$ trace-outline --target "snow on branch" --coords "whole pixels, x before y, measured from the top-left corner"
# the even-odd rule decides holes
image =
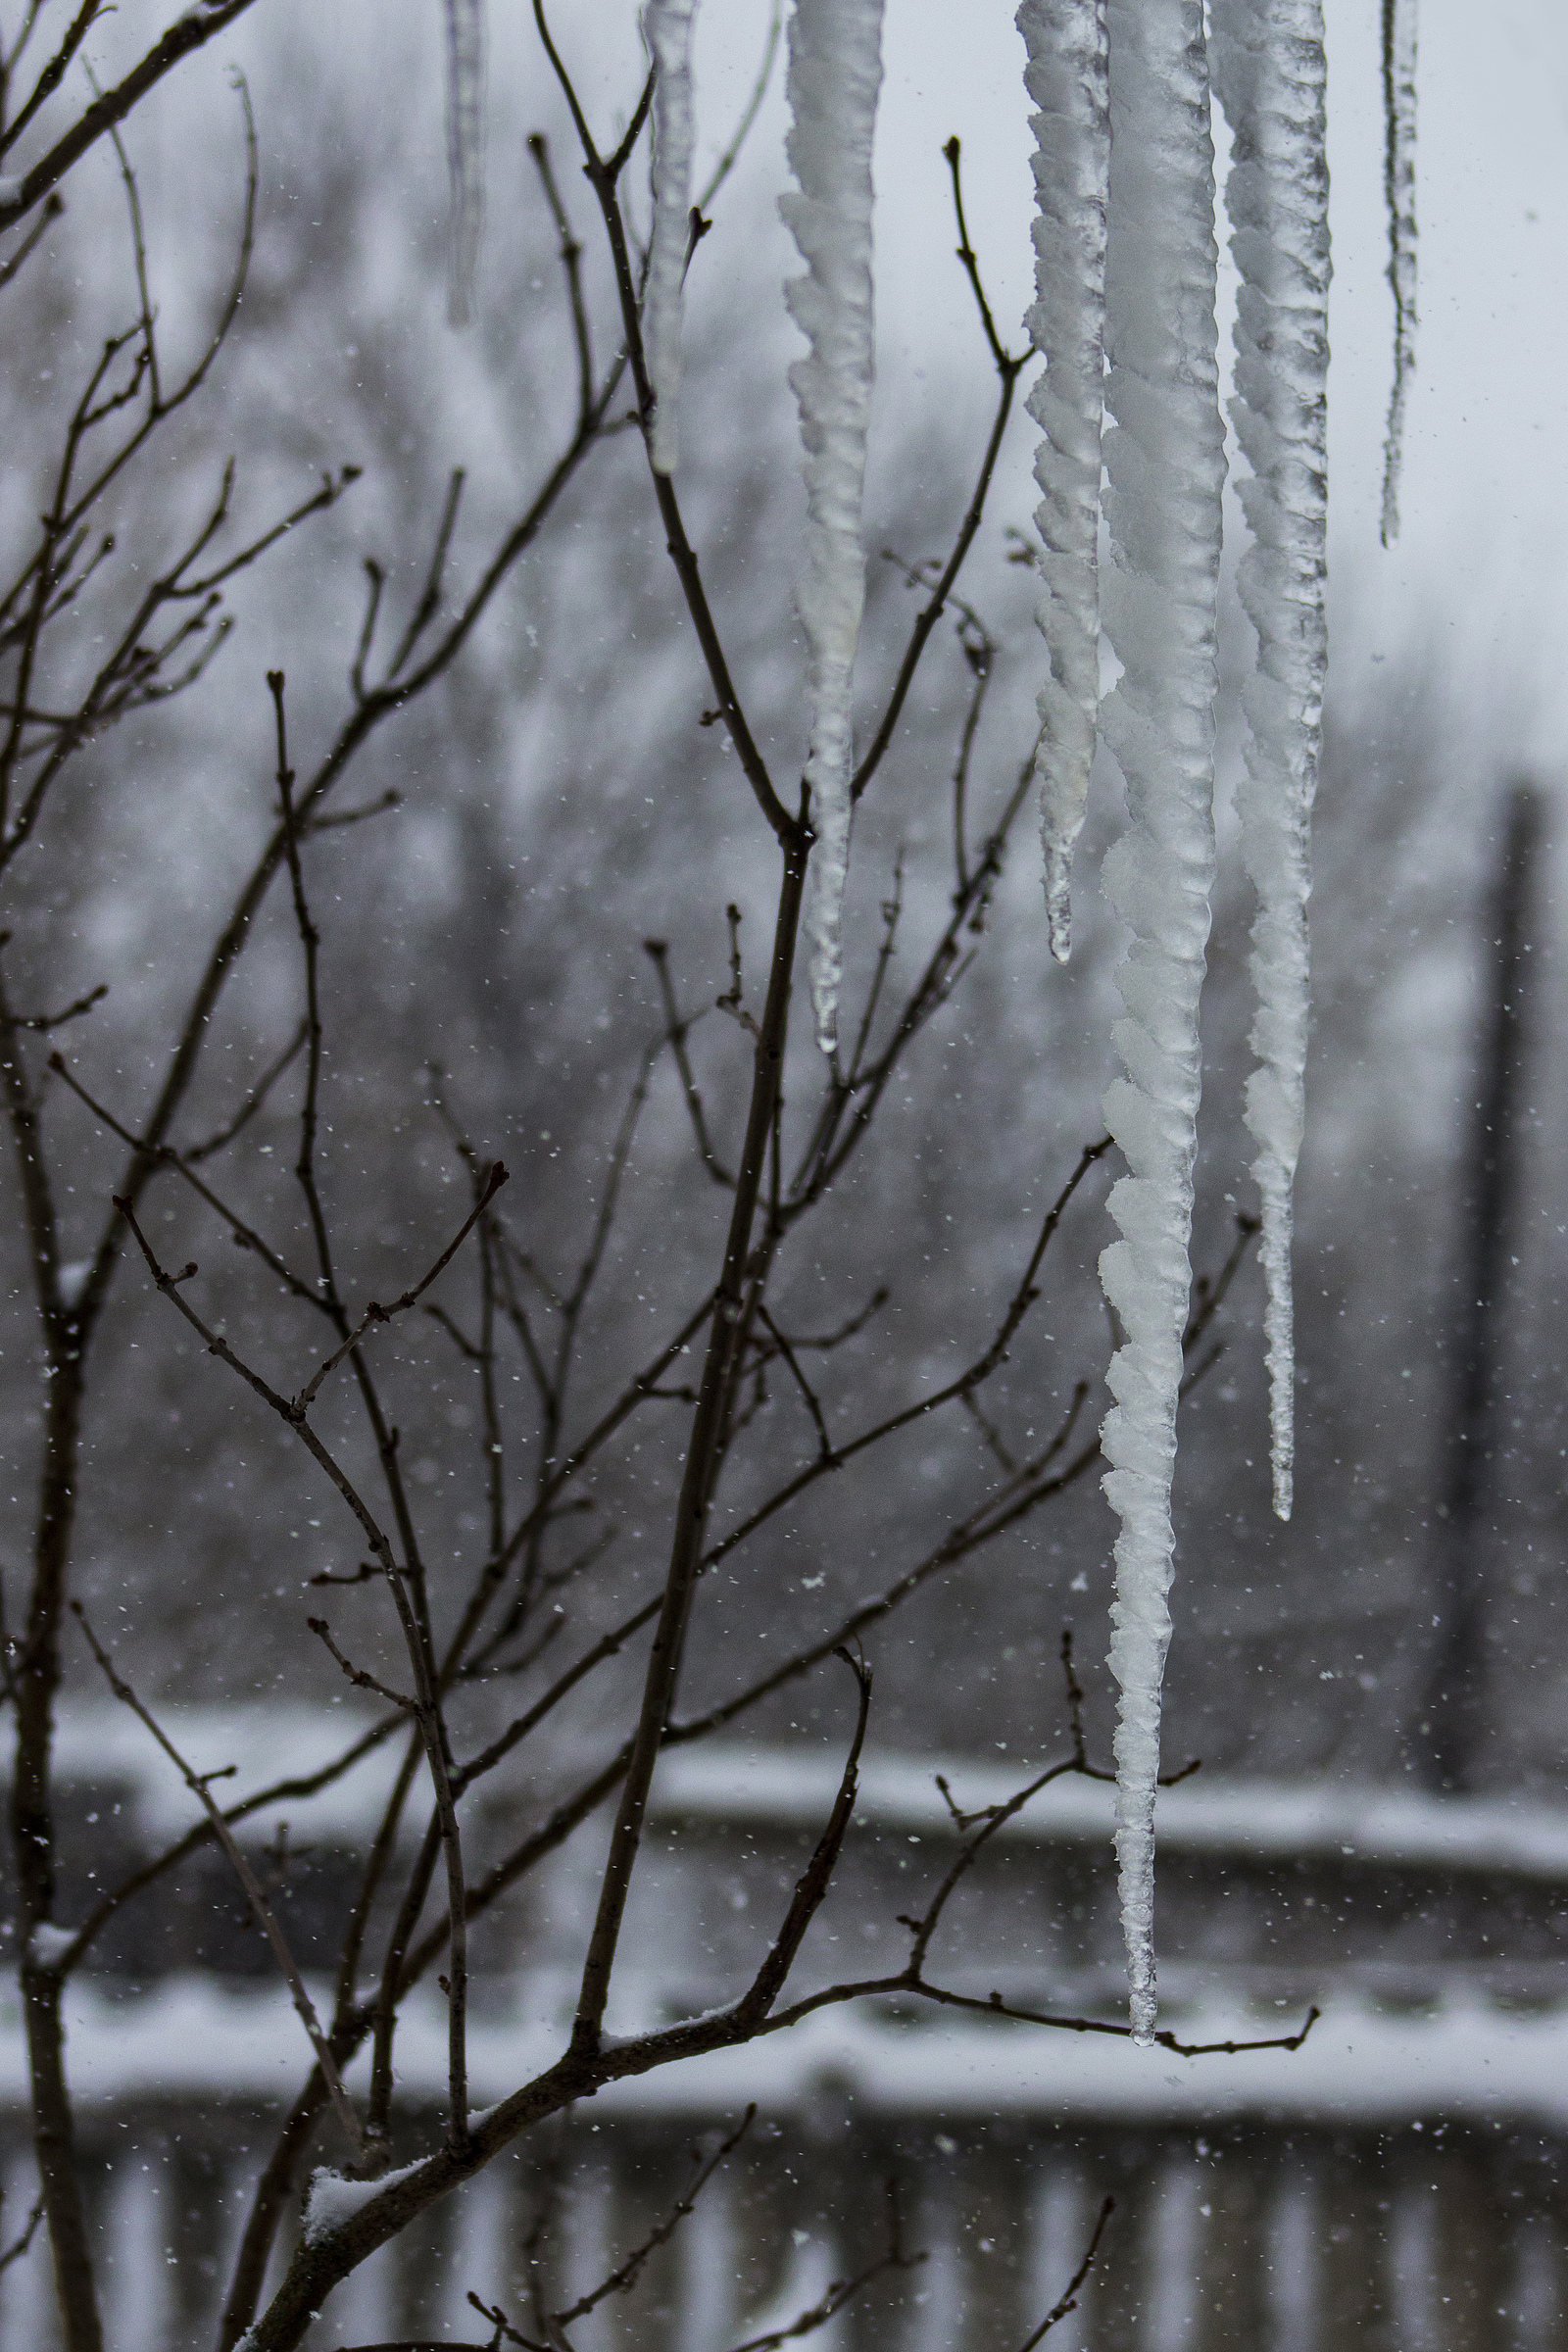
[[[798,187],[779,202],[808,272],[787,284],[786,300],[811,350],[789,369],[800,412],[808,515],[798,608],[807,639],[810,731],[807,775],[815,842],[807,926],[811,946],[811,986],[818,1041],[825,1053],[834,1052],[842,960],[841,928],[852,811],[852,677],[864,593],[861,501],[872,378],[871,152],[881,70],[882,0],[798,0],[790,25],[788,94],[793,119],[786,151]]]
[[[1116,1739],[1118,1862],[1135,2038],[1150,2043],[1156,2019],[1152,1929],[1153,1812],[1173,1546],[1170,1507],[1177,1404],[1191,1278],[1189,1252],[1200,1068],[1199,1017],[1215,862],[1212,805],[1217,600],[1224,455],[1216,368],[1214,191],[1202,0],[1108,0],[1111,142],[1106,257],[1106,402],[1117,423],[1105,436],[1110,564],[1103,586],[1104,618],[1124,674],[1102,709],[1102,729],[1126,780],[1130,824],[1104,861],[1105,893],[1134,935],[1117,976],[1125,1012],[1112,1034],[1128,1074],[1107,1090],[1105,1117],[1130,1166],[1108,1201],[1122,1236],[1101,1258],[1102,1288],[1126,1335],[1106,1376],[1116,1401],[1103,1423],[1104,1490],[1119,1518],[1110,1668],[1121,1691]]]
[[[648,367],[656,398],[651,436],[651,462],[657,471],[673,474],[678,453],[677,404],[681,368],[682,291],[691,238],[690,190],[695,132],[691,49],[696,0],[648,0],[643,28],[655,71],[653,110],[654,156],[653,167],[654,213],[644,322]]]
[[[1035,299],[1025,325],[1048,366],[1026,403],[1042,432],[1034,466],[1042,498],[1035,516],[1043,544],[1043,593],[1036,612],[1051,670],[1037,697],[1043,734],[1038,758],[1047,906],[1052,953],[1065,962],[1070,951],[1070,879],[1073,851],[1084,821],[1099,697],[1100,599],[1098,565],[1103,392],[1104,268],[1109,138],[1105,0],[1023,0],[1016,19],[1027,48],[1026,86],[1039,111],[1030,119],[1036,141]]]
[[[469,320],[482,223],[483,194],[484,0],[445,0],[447,43],[447,139],[451,198],[448,317],[454,326],[466,325]]]
[[[1322,0],[1218,0],[1213,10],[1213,81],[1235,134],[1226,197],[1239,274],[1233,423],[1252,476],[1238,487],[1252,538],[1239,568],[1240,597],[1258,634],[1257,667],[1242,693],[1249,725],[1246,781],[1239,795],[1245,859],[1257,896],[1251,965],[1258,1008],[1250,1038],[1259,1065],[1248,1081],[1245,1116],[1259,1152],[1252,1169],[1261,1194],[1274,1510],[1284,1520],[1292,1515],[1294,1455],[1294,1311],[1291,1268],[1293,1181],[1302,1134],[1309,997],[1306,906],[1310,884],[1309,830],[1320,750],[1325,673],[1327,302],[1330,268]]]

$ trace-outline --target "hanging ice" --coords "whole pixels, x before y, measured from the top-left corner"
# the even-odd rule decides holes
[[[810,729],[807,775],[815,839],[807,925],[811,948],[811,986],[818,1041],[825,1053],[834,1051],[841,967],[841,921],[852,813],[851,685],[865,584],[860,514],[872,374],[871,150],[879,84],[882,0],[797,0],[790,27],[788,93],[793,119],[786,149],[799,191],[782,196],[779,206],[809,272],[785,288],[791,313],[811,348],[789,371],[800,412],[808,515],[798,608],[808,646]]]
[[[1213,83],[1233,128],[1233,165],[1226,191],[1239,275],[1233,425],[1253,476],[1238,487],[1253,539],[1239,566],[1239,593],[1258,636],[1257,669],[1242,692],[1250,729],[1247,780],[1239,796],[1245,859],[1257,896],[1251,963],[1258,1009],[1250,1041],[1260,1062],[1247,1084],[1247,1126],[1260,1150],[1252,1168],[1262,1199],[1274,1511],[1284,1520],[1292,1515],[1294,1448],[1294,1319],[1291,1263],[1293,1180],[1301,1138],[1308,1009],[1306,906],[1310,885],[1309,831],[1320,746],[1325,666],[1327,298],[1330,270],[1325,136],[1325,66],[1322,0],[1213,0]]]
[[[690,239],[690,184],[695,136],[691,45],[696,0],[649,0],[644,19],[645,37],[654,63],[654,212],[648,280],[643,317],[645,349],[656,401],[651,434],[653,467],[661,473],[673,474],[678,453],[678,395],[681,367],[682,291]]]
[[[1035,299],[1025,324],[1048,365],[1026,404],[1041,430],[1034,474],[1043,496],[1035,519],[1044,546],[1043,594],[1036,612],[1051,670],[1037,697],[1043,732],[1038,763],[1047,906],[1052,952],[1064,962],[1070,952],[1070,876],[1074,849],[1083,824],[1099,701],[1100,619],[1098,563],[1102,452],[1105,225],[1109,138],[1104,0],[1023,0],[1015,21],[1027,46],[1026,88],[1040,111],[1031,118],[1036,141]]]
[[[448,315],[454,326],[466,324],[470,315],[483,211],[483,174],[484,0],[445,0],[447,42],[447,139],[451,198]]]
[[[1415,367],[1416,296],[1416,249],[1415,183],[1417,0],[1382,0],[1382,68],[1385,114],[1385,190],[1389,242],[1388,279],[1393,293],[1395,316],[1394,374],[1386,438],[1381,528],[1382,543],[1386,548],[1399,532],[1398,493],[1408,378]]]
[[[1135,934],[1117,979],[1126,1013],[1112,1033],[1128,1073],[1107,1090],[1105,1115],[1130,1166],[1109,1197],[1122,1236],[1101,1258],[1102,1283],[1126,1334],[1107,1374],[1115,1402],[1102,1427],[1106,1494],[1120,1518],[1109,1665],[1121,1691],[1116,1739],[1118,1865],[1135,2038],[1152,2040],[1155,2014],[1152,1916],[1153,1812],[1173,1546],[1170,1503],[1183,1332],[1189,1303],[1192,1187],[1200,1076],[1199,1018],[1214,863],[1212,802],[1217,594],[1224,456],[1217,393],[1212,159],[1202,0],[1108,0],[1110,169],[1106,263],[1107,404],[1117,423],[1105,436],[1110,564],[1103,586],[1104,619],[1124,673],[1102,712],[1102,732],[1126,778],[1130,825],[1104,861],[1107,896]]]

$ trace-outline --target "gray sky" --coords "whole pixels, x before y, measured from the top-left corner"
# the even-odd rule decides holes
[[[1419,63],[1419,339],[1409,406],[1401,541],[1388,554],[1378,547],[1377,518],[1392,329],[1381,187],[1382,122],[1376,0],[1329,0],[1331,150],[1335,258],[1331,413],[1334,653],[1344,672],[1423,640],[1465,698],[1493,711],[1511,699],[1533,713],[1526,740],[1549,767],[1568,729],[1568,473],[1560,420],[1568,380],[1562,291],[1568,250],[1568,13],[1557,0],[1422,0]],[[972,224],[1000,316],[1015,328],[1029,292],[1029,133],[1011,6],[988,0],[888,0],[886,87],[877,140],[880,397],[915,408],[927,394],[981,417],[989,387],[953,247],[940,145],[955,129],[963,141]],[[768,0],[708,0],[698,21],[702,131],[716,149],[738,111],[765,30]],[[777,81],[731,201],[754,270],[782,274],[794,258],[783,233],[767,234],[765,196],[782,183],[782,81]],[[607,114],[637,75],[632,11],[581,0],[559,11],[589,83]],[[1023,509],[1029,429],[1022,427],[998,512]],[[718,231],[695,302],[722,298],[723,258]],[[503,107],[509,75],[498,58],[492,102]],[[524,49],[514,65],[530,82],[538,68]]]
[[[1386,282],[1377,0],[1328,0],[1335,279],[1332,300],[1331,456],[1332,642],[1342,684],[1353,689],[1371,662],[1423,647],[1484,736],[1501,728],[1551,773],[1568,728],[1568,474],[1560,421],[1568,366],[1561,289],[1568,251],[1568,10],[1555,0],[1422,0],[1419,66],[1419,338],[1409,408],[1400,543],[1384,553],[1377,538],[1381,448],[1390,384],[1392,307]],[[1031,284],[1029,136],[1012,0],[886,0],[886,84],[877,146],[880,447],[888,453],[932,419],[967,454],[984,430],[993,385],[954,249],[941,143],[955,130],[962,137],[972,228],[1004,330],[1016,335]],[[409,162],[406,202],[445,204],[439,104],[440,0],[335,0],[327,32],[307,0],[280,0],[248,18],[238,51],[288,55],[324,36],[338,47],[359,105],[396,114]],[[799,262],[773,208],[785,178],[782,69],[690,282],[694,324],[724,312],[742,275],[775,296]],[[552,16],[597,124],[608,130],[630,103],[643,72],[635,0],[554,0]],[[709,158],[723,146],[761,55],[770,0],[701,0],[698,48],[700,128]],[[564,133],[526,0],[491,0],[490,142],[499,146],[546,121]],[[1028,514],[1031,427],[1019,418],[998,488],[996,519]],[[781,369],[793,344],[779,302]],[[508,224],[492,207],[487,237],[505,238]]]

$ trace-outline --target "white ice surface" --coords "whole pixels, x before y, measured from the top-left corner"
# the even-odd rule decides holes
[[[1414,369],[1417,318],[1417,227],[1415,206],[1416,90],[1418,0],[1392,0],[1392,26],[1385,68],[1385,104],[1388,116],[1387,200],[1391,210],[1389,273],[1396,312],[1394,366],[1385,451],[1381,534],[1385,548],[1399,534],[1398,501],[1408,380]]]
[[[788,308],[811,348],[789,371],[800,413],[808,508],[805,560],[797,605],[807,641],[810,733],[807,774],[815,835],[806,925],[810,948],[810,979],[818,1041],[826,1053],[835,1048],[842,960],[842,913],[852,816],[852,681],[864,589],[861,503],[872,380],[872,144],[881,73],[882,0],[798,0],[790,24],[788,158],[798,188],[780,198],[780,210],[808,270],[786,287]]]
[[[1153,1817],[1173,1545],[1170,1506],[1177,1403],[1190,1287],[1189,1240],[1200,1069],[1199,1019],[1214,867],[1212,798],[1217,601],[1224,455],[1217,386],[1212,151],[1201,0],[1109,0],[1111,152],[1106,258],[1106,400],[1117,425],[1104,436],[1110,555],[1102,607],[1123,675],[1102,710],[1102,731],[1126,778],[1129,827],[1105,858],[1104,891],[1134,935],[1116,978],[1126,1012],[1112,1034],[1128,1075],[1108,1088],[1104,1114],[1131,1171],[1113,1187],[1108,1205],[1123,1237],[1101,1257],[1102,1285],[1125,1335],[1106,1375],[1115,1402],[1102,1428],[1105,1493],[1120,1520],[1109,1665],[1120,1691],[1117,1734],[1117,1842],[1133,2026],[1142,2042],[1154,2031]]]
[[[1027,49],[1026,86],[1035,106],[1035,301],[1025,319],[1032,341],[1048,362],[1026,404],[1042,432],[1033,468],[1042,497],[1034,517],[1043,545],[1041,597],[1036,610],[1050,671],[1036,698],[1043,736],[1038,757],[1047,910],[1053,954],[1065,962],[1071,949],[1071,859],[1083,823],[1095,740],[1100,672],[1100,597],[1098,564],[1103,390],[1104,264],[1109,138],[1105,0],[1023,0],[1016,19]]]
[[[644,15],[645,38],[656,69],[653,108],[654,159],[654,211],[648,280],[643,317],[645,349],[656,401],[651,437],[653,466],[661,473],[673,474],[678,460],[678,399],[681,368],[682,290],[690,232],[691,175],[696,133],[691,53],[695,0],[649,0]]]
[[[1252,475],[1238,486],[1252,539],[1238,567],[1240,596],[1258,635],[1257,664],[1242,695],[1249,725],[1247,779],[1239,795],[1245,860],[1257,897],[1251,962],[1257,1009],[1250,1042],[1259,1061],[1245,1090],[1247,1125],[1259,1150],[1252,1171],[1261,1193],[1274,1510],[1284,1520],[1292,1515],[1294,1463],[1294,1312],[1291,1264],[1293,1181],[1302,1135],[1309,1002],[1306,907],[1310,885],[1310,817],[1318,770],[1325,673],[1327,306],[1330,268],[1322,0],[1217,0],[1212,12],[1213,83],[1233,129],[1233,161],[1225,194],[1240,279],[1232,420]]]
[[[451,201],[449,282],[449,318],[453,325],[466,325],[470,316],[483,208],[484,0],[445,0],[447,39],[447,133]]]

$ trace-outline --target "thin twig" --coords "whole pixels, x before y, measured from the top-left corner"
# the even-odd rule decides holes
[[[263,1889],[209,1787],[212,1776],[196,1774],[116,1668],[94,1633],[79,1601],[73,1600],[70,1605],[115,1696],[135,1714],[172,1764],[207,1814],[211,1827],[244,1890],[257,1923],[267,1936],[327,2083],[329,2095],[357,2158],[367,2153],[363,2132],[293,1955]]]
[[[560,258],[564,275],[578,363],[579,421],[587,418],[592,403],[594,373],[590,325],[584,297],[581,270],[582,246],[573,233],[554,177],[547,137],[537,132],[528,135],[527,147],[540,180],[560,240]]]
[[[732,171],[763,102],[779,45],[782,25],[783,0],[772,0],[762,59],[757,77],[735,130],[695,202],[695,210],[700,215],[708,214],[716,194]]]
[[[1114,2197],[1107,2195],[1103,2200],[1085,2254],[1061,2297],[1020,2347],[1020,2352],[1032,2352],[1050,2330],[1077,2309],[1077,2297],[1088,2278],[1096,2258],[1103,2231],[1116,2207]]]
[[[0,2274],[18,2260],[24,2259],[29,2250],[46,2209],[46,2199],[41,2193],[31,2208],[28,2219],[22,2232],[0,2255]]]
[[[978,529],[1011,409],[1017,378],[1033,353],[1009,354],[1000,342],[964,220],[958,166],[958,140],[954,138],[943,148],[951,172],[959,238],[958,257],[965,267],[1000,383],[998,407],[971,497],[951,554],[941,571],[928,602],[915,622],[880,722],[853,780],[852,793],[857,802],[863,794],[887,751],[927,642],[946,606],[951,591]]]
[[[588,2316],[609,2295],[630,2289],[653,2253],[669,2240],[682,2221],[690,2217],[701,2194],[717,2170],[742,2141],[756,2118],[756,2104],[748,2105],[742,2120],[705,2163],[694,2153],[694,2179],[666,2217],[652,2230],[644,2240],[602,2282],[579,2298],[573,2305],[551,2314],[552,2328],[565,2328]]]
[[[668,943],[652,937],[642,943],[657,974],[666,1021],[665,1038],[676,1063],[700,1156],[710,1177],[723,1189],[733,1190],[735,1178],[722,1164],[713,1150],[708,1130],[704,1106],[686,1048],[686,1040],[694,1020],[681,1017],[668,965]],[[738,1007],[738,976],[734,983]]]
[[[504,1164],[498,1160],[486,1172],[482,1194],[458,1231],[420,1279],[385,1305],[373,1300],[368,1304],[363,1316],[334,1352],[323,1360],[295,1400],[297,1410],[303,1413],[310,1408],[326,1378],[355,1350],[373,1328],[390,1323],[396,1315],[411,1308],[446,1268],[482,1216],[486,1208],[510,1176]]]

